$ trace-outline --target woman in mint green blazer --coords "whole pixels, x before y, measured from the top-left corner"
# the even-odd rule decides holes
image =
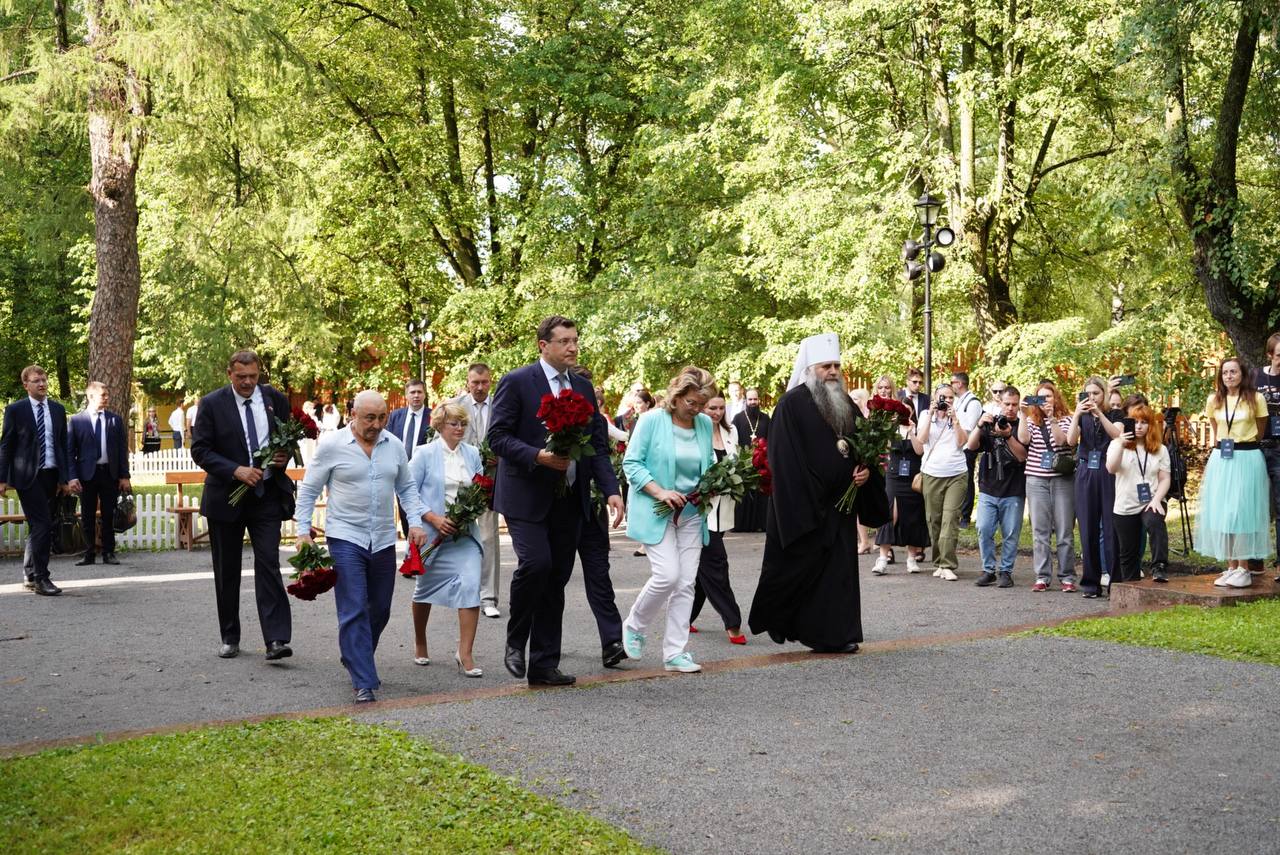
[[[697,569],[702,546],[708,541],[707,523],[696,507],[684,501],[714,460],[711,420],[700,412],[708,399],[719,392],[709,371],[689,365],[670,382],[663,406],[642,415],[635,427],[622,464],[629,484],[628,536],[646,545],[651,567],[651,578],[645,583],[623,625],[623,644],[629,658],[641,658],[645,644],[645,631],[665,604],[668,612],[663,644],[665,670],[692,673],[702,670],[686,650]],[[659,505],[672,510],[668,516],[657,515]]]

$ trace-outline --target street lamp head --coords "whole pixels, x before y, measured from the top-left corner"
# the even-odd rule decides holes
[[[927,256],[926,263],[928,270],[932,273],[939,273],[944,267],[945,263],[945,259],[943,255],[937,251],[933,251]]]
[[[412,336],[415,332],[417,327],[415,322],[411,320],[406,323],[406,332]]]
[[[953,230],[948,227],[942,227],[936,233],[935,240],[938,245],[944,247],[950,246],[955,241],[955,234]]]
[[[919,278],[924,271],[924,265],[915,261],[907,261],[905,265],[906,279],[909,281],[913,281]]]
[[[911,239],[904,242],[902,253],[902,261],[911,261],[916,259],[922,249],[922,245]]]
[[[936,225],[942,202],[926,192],[916,202],[914,206],[917,211],[918,220],[922,226],[931,227]]]

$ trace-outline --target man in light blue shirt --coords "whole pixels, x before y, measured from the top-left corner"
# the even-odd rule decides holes
[[[296,516],[298,546],[311,542],[311,521],[315,503],[322,489],[328,487],[325,536],[337,573],[335,595],[339,626],[339,644],[343,664],[349,671],[357,703],[375,701],[374,691],[381,686],[373,659],[379,637],[388,622],[395,582],[395,497],[410,519],[409,539],[421,547],[426,541],[421,522],[424,512],[403,444],[384,430],[388,416],[387,403],[377,391],[367,390],[356,396],[351,423],[321,443],[298,490]]]

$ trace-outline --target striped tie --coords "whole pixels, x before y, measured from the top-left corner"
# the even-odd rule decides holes
[[[37,456],[39,469],[45,468],[46,464],[46,431],[44,405],[43,402],[38,402],[36,410],[36,437],[38,449]]]

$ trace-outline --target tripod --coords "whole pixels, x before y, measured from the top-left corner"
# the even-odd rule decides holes
[[[1186,463],[1181,450],[1178,428],[1179,408],[1169,408],[1165,413],[1165,444],[1169,454],[1171,473],[1171,487],[1166,499],[1177,499],[1179,505],[1181,530],[1183,537],[1183,546],[1181,553],[1184,557],[1188,556],[1193,547],[1193,537],[1187,509],[1185,492],[1187,477]]]

